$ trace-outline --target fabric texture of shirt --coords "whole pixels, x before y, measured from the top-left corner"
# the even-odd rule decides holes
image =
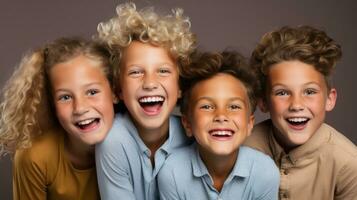
[[[264,200],[275,200],[278,198],[279,178],[279,171],[271,158],[264,154],[248,147],[240,147],[239,150],[237,160],[232,170],[226,179],[220,193],[214,188],[212,179],[205,165],[199,155],[196,142],[193,145],[183,148],[170,156],[160,171],[158,177],[158,183],[160,194],[160,199],[165,200],[251,200],[255,199]]]
[[[96,161],[99,187],[101,198],[107,200],[128,200],[132,199],[143,200],[158,200],[157,181],[156,176],[168,156],[177,148],[188,145],[190,140],[185,136],[179,117],[171,116],[169,120],[169,129],[168,138],[165,142],[156,152],[154,158],[155,167],[153,168],[150,159],[151,152],[139,136],[136,128],[132,122],[128,113],[124,114],[118,113],[115,117],[113,126],[104,141],[96,145]]]
[[[39,137],[34,140],[31,147],[27,149],[22,149],[16,151],[13,163],[13,192],[14,200],[51,200],[93,200],[100,199],[95,168],[80,170],[73,167],[73,166],[65,154],[64,147],[64,136],[65,132],[63,130],[59,131],[50,131]]]
[[[280,170],[281,178],[279,195],[280,199],[301,200],[353,200],[357,199],[357,147],[343,135],[327,124],[323,124],[311,138],[304,144],[292,150],[286,154],[273,135],[273,125],[271,120],[267,120],[254,127],[253,132],[246,140],[245,145],[255,148],[271,156]]]

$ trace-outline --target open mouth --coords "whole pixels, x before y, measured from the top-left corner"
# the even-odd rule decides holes
[[[311,119],[304,117],[296,117],[292,118],[287,118],[286,120],[290,125],[295,126],[303,126]]]
[[[211,130],[210,129],[209,134],[212,136],[219,139],[225,139],[229,138],[233,136],[234,132],[233,130],[225,129],[226,130],[218,129],[213,129],[215,130]]]
[[[159,112],[165,100],[166,99],[162,96],[147,96],[139,98],[139,103],[140,105],[146,113],[153,114],[155,114]]]
[[[100,118],[91,118],[93,119],[88,119],[81,121],[80,121],[74,124],[78,127],[78,128],[85,131],[85,130],[89,130],[93,128],[99,124],[100,120]]]

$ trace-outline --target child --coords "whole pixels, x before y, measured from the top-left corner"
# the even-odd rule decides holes
[[[125,105],[127,111],[117,114],[112,129],[104,141],[96,146],[96,161],[99,186],[102,199],[136,199],[140,200],[153,199],[158,199],[158,195],[156,179],[157,174],[169,154],[177,148],[185,145],[189,142],[183,133],[179,118],[171,115],[173,110],[180,95],[179,82],[179,69],[187,60],[194,47],[195,40],[193,35],[190,31],[190,21],[182,15],[182,10],[174,10],[172,15],[162,16],[149,9],[138,11],[133,3],[127,3],[117,6],[117,16],[107,22],[99,24],[98,30],[100,39],[106,41],[117,54],[114,58],[115,64],[114,79],[116,83],[116,92]]]
[[[357,199],[357,147],[340,133],[330,126],[324,123],[326,111],[331,111],[335,105],[337,94],[330,81],[330,76],[335,66],[336,61],[341,57],[341,50],[339,45],[324,32],[308,26],[294,27],[285,27],[264,35],[252,55],[252,63],[258,72],[262,87],[260,107],[263,111],[268,111],[271,118],[257,125],[245,144],[264,152],[272,157],[280,170],[281,178],[279,195],[281,199]]]
[[[113,106],[114,96],[111,90],[111,69],[109,64],[110,54],[107,48],[101,44],[77,38],[61,38],[24,57],[19,67],[8,82],[4,90],[4,96],[1,108],[0,132],[1,136],[1,154],[10,153],[17,149],[14,157],[13,176],[13,197],[20,200],[33,199],[40,200],[49,199],[63,200],[74,199],[99,199],[99,194],[95,169],[94,152],[94,144],[102,140],[111,127],[114,116]]]
[[[194,136],[196,140],[194,144],[177,151],[169,157],[158,176],[158,182],[161,199],[193,199],[197,200],[230,199],[277,199],[279,183],[279,173],[273,161],[268,156],[250,148],[240,146],[250,133],[254,123],[254,113],[256,102],[254,93],[255,83],[254,77],[247,67],[239,54],[232,52],[225,52],[221,54],[204,54],[194,61],[189,70],[181,72],[187,75],[182,83],[183,98],[181,109],[183,114],[182,121],[188,136]]]

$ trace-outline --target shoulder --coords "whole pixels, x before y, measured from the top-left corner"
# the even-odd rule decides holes
[[[189,171],[191,167],[191,159],[195,154],[194,145],[189,145],[191,146],[186,146],[178,149],[173,153],[169,155],[170,156],[166,159],[165,163],[160,171],[161,176],[165,179],[169,177],[176,176],[173,174],[178,174],[182,175],[191,173]]]
[[[61,131],[51,130],[49,131],[44,133],[43,135],[39,136],[32,141],[32,146],[29,148],[24,149],[20,149],[16,151],[14,161],[16,166],[16,164],[18,164],[23,163],[21,164],[37,163],[39,164],[45,162],[52,162],[59,159],[58,158],[60,149],[61,140],[63,140],[63,134],[65,134]]]
[[[251,172],[253,176],[258,178],[263,181],[264,180],[268,181],[273,179],[275,180],[279,180],[279,171],[274,161],[267,155],[257,150],[253,149],[249,147],[241,146],[239,152],[240,150],[239,156],[244,153],[246,158],[250,159],[251,165],[252,167]]]
[[[249,135],[244,143],[244,145],[251,147],[260,151],[267,152],[269,148],[269,134],[271,134],[272,127],[272,123],[270,119],[269,119],[255,125],[250,136]]]
[[[338,153],[343,153],[344,155],[352,157],[357,158],[357,149],[356,145],[352,142],[345,136],[341,133],[332,127],[326,124],[322,124],[323,128],[328,132],[330,136],[328,144],[332,145],[335,148],[333,149],[340,152]]]

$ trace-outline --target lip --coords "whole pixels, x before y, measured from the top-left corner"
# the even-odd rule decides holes
[[[232,139],[235,133],[235,131],[231,129],[227,128],[215,128],[208,131],[208,132],[211,138],[218,141],[227,141]]]
[[[160,114],[162,109],[163,104],[165,103],[166,99],[163,95],[143,95],[145,96],[140,96],[137,100],[138,103],[141,109],[145,115],[150,116],[156,116]]]
[[[102,123],[102,119],[98,117],[91,117],[93,118],[88,118],[81,120],[77,120],[75,121],[77,122],[73,123],[77,130],[78,130],[82,133],[88,133],[96,130],[99,129]]]
[[[288,116],[290,117],[286,117],[285,120],[289,127],[291,129],[295,131],[301,131],[305,129],[308,125],[308,124],[311,119],[311,118],[303,116]],[[295,120],[290,120],[293,119]],[[292,123],[295,122],[297,123]]]

